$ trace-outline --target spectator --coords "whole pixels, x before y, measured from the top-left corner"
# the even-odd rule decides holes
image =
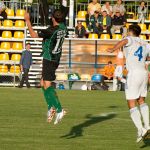
[[[33,1],[34,0],[25,0],[24,8],[25,6],[25,8],[30,14],[31,16],[31,9]]]
[[[11,4],[10,2],[10,8],[14,10],[15,10],[16,13],[16,11],[19,7],[19,0],[10,0]]]
[[[140,23],[144,24],[146,16],[147,10],[146,5],[145,7],[145,2],[143,1],[141,1],[140,6],[138,8],[138,23]]]
[[[28,74],[30,67],[32,64],[32,53],[30,51],[30,46],[31,48],[30,43],[27,43],[26,45],[26,49],[27,50],[23,51],[22,56],[20,62],[21,72],[23,72],[23,74],[22,78],[20,82],[20,86],[18,87],[22,88],[25,80],[26,83],[27,88],[30,88],[30,85],[28,81]]]
[[[113,15],[112,15],[113,17],[116,13],[117,12],[119,11],[122,16],[124,16],[124,15],[126,11],[126,10],[123,4],[122,5],[122,0],[117,0],[117,5],[116,3],[113,7]]]
[[[106,11],[109,16],[113,15],[112,14],[112,7],[109,2],[110,1],[106,1],[104,5],[102,6],[101,11],[101,12]]]
[[[107,62],[109,63],[104,67],[104,72],[103,77],[104,75],[104,80],[113,80],[113,76],[114,74],[115,68],[111,61]]]
[[[111,34],[114,34],[116,32],[114,31],[120,30],[120,32],[124,38],[127,34],[126,21],[127,23],[125,16],[122,16],[120,12],[118,10],[115,15],[114,15],[112,19],[112,23]]]
[[[4,2],[1,1],[0,4],[0,16],[4,17],[3,18],[3,19],[7,19],[7,13],[5,11],[6,7],[4,3]]]
[[[83,23],[79,21],[77,24],[77,26],[75,28],[75,33],[77,38],[84,38],[86,33],[86,29],[85,28],[82,24]]]
[[[101,6],[98,2],[98,0],[92,0],[92,2],[88,4],[88,12],[87,10],[88,14],[86,16],[86,22],[88,27],[89,23],[89,18],[92,16],[90,15],[94,15],[95,10],[96,11],[100,13],[101,11]]]
[[[99,24],[100,28],[100,32],[103,32],[105,29],[109,35],[110,33],[110,38],[111,36],[111,30],[110,32],[111,26],[111,17],[107,15],[107,11],[103,11],[102,14],[102,16],[100,18],[100,26]]]
[[[99,12],[95,11],[93,16],[92,14],[89,21],[89,24],[88,29],[92,32],[98,34],[100,34],[99,22],[100,18]]]

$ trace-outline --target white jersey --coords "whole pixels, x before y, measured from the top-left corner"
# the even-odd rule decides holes
[[[129,37],[124,38],[128,40],[128,42],[124,47],[124,52],[126,59],[126,63],[127,69],[128,71],[135,70],[142,70],[144,69],[145,71],[145,62],[147,57],[150,53],[150,44],[149,44],[143,40],[138,37],[133,37],[129,36]]]

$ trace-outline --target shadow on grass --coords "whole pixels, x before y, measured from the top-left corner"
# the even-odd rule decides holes
[[[150,139],[146,139],[148,140],[143,140],[144,144],[145,145],[143,145],[139,148],[145,148],[149,146],[150,146]]]
[[[114,113],[106,113],[108,114],[103,114],[99,116],[93,116],[89,114],[88,116],[87,114],[85,118],[89,119],[84,122],[80,124],[76,125],[72,127],[69,133],[63,136],[60,137],[63,138],[68,138],[66,139],[76,138],[82,136],[83,136],[84,127],[85,128],[86,128],[95,124],[105,121],[109,120],[115,117],[117,115]]]
[[[110,106],[107,108],[113,108],[114,109],[119,107],[117,106]]]

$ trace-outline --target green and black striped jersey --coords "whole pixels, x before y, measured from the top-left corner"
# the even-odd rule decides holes
[[[42,54],[43,58],[48,60],[51,61],[55,61],[59,63],[62,51],[62,47],[64,40],[65,37],[67,32],[66,25],[65,27],[64,23],[60,23],[59,25],[54,27],[48,28],[40,33],[39,32],[39,37],[42,37],[43,38],[42,49],[43,50]]]

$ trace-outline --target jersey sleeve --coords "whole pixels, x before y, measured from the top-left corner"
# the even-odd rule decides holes
[[[150,57],[150,44],[147,44],[146,47],[146,49],[148,57]]]
[[[38,32],[38,36],[41,38],[45,38],[43,39],[48,38],[52,35],[53,31],[53,28],[49,28],[51,27],[48,28],[43,30],[41,30]]]
[[[128,43],[124,46],[127,47],[131,45],[132,45],[132,41],[131,37],[125,37],[127,38],[123,38],[128,40]]]

